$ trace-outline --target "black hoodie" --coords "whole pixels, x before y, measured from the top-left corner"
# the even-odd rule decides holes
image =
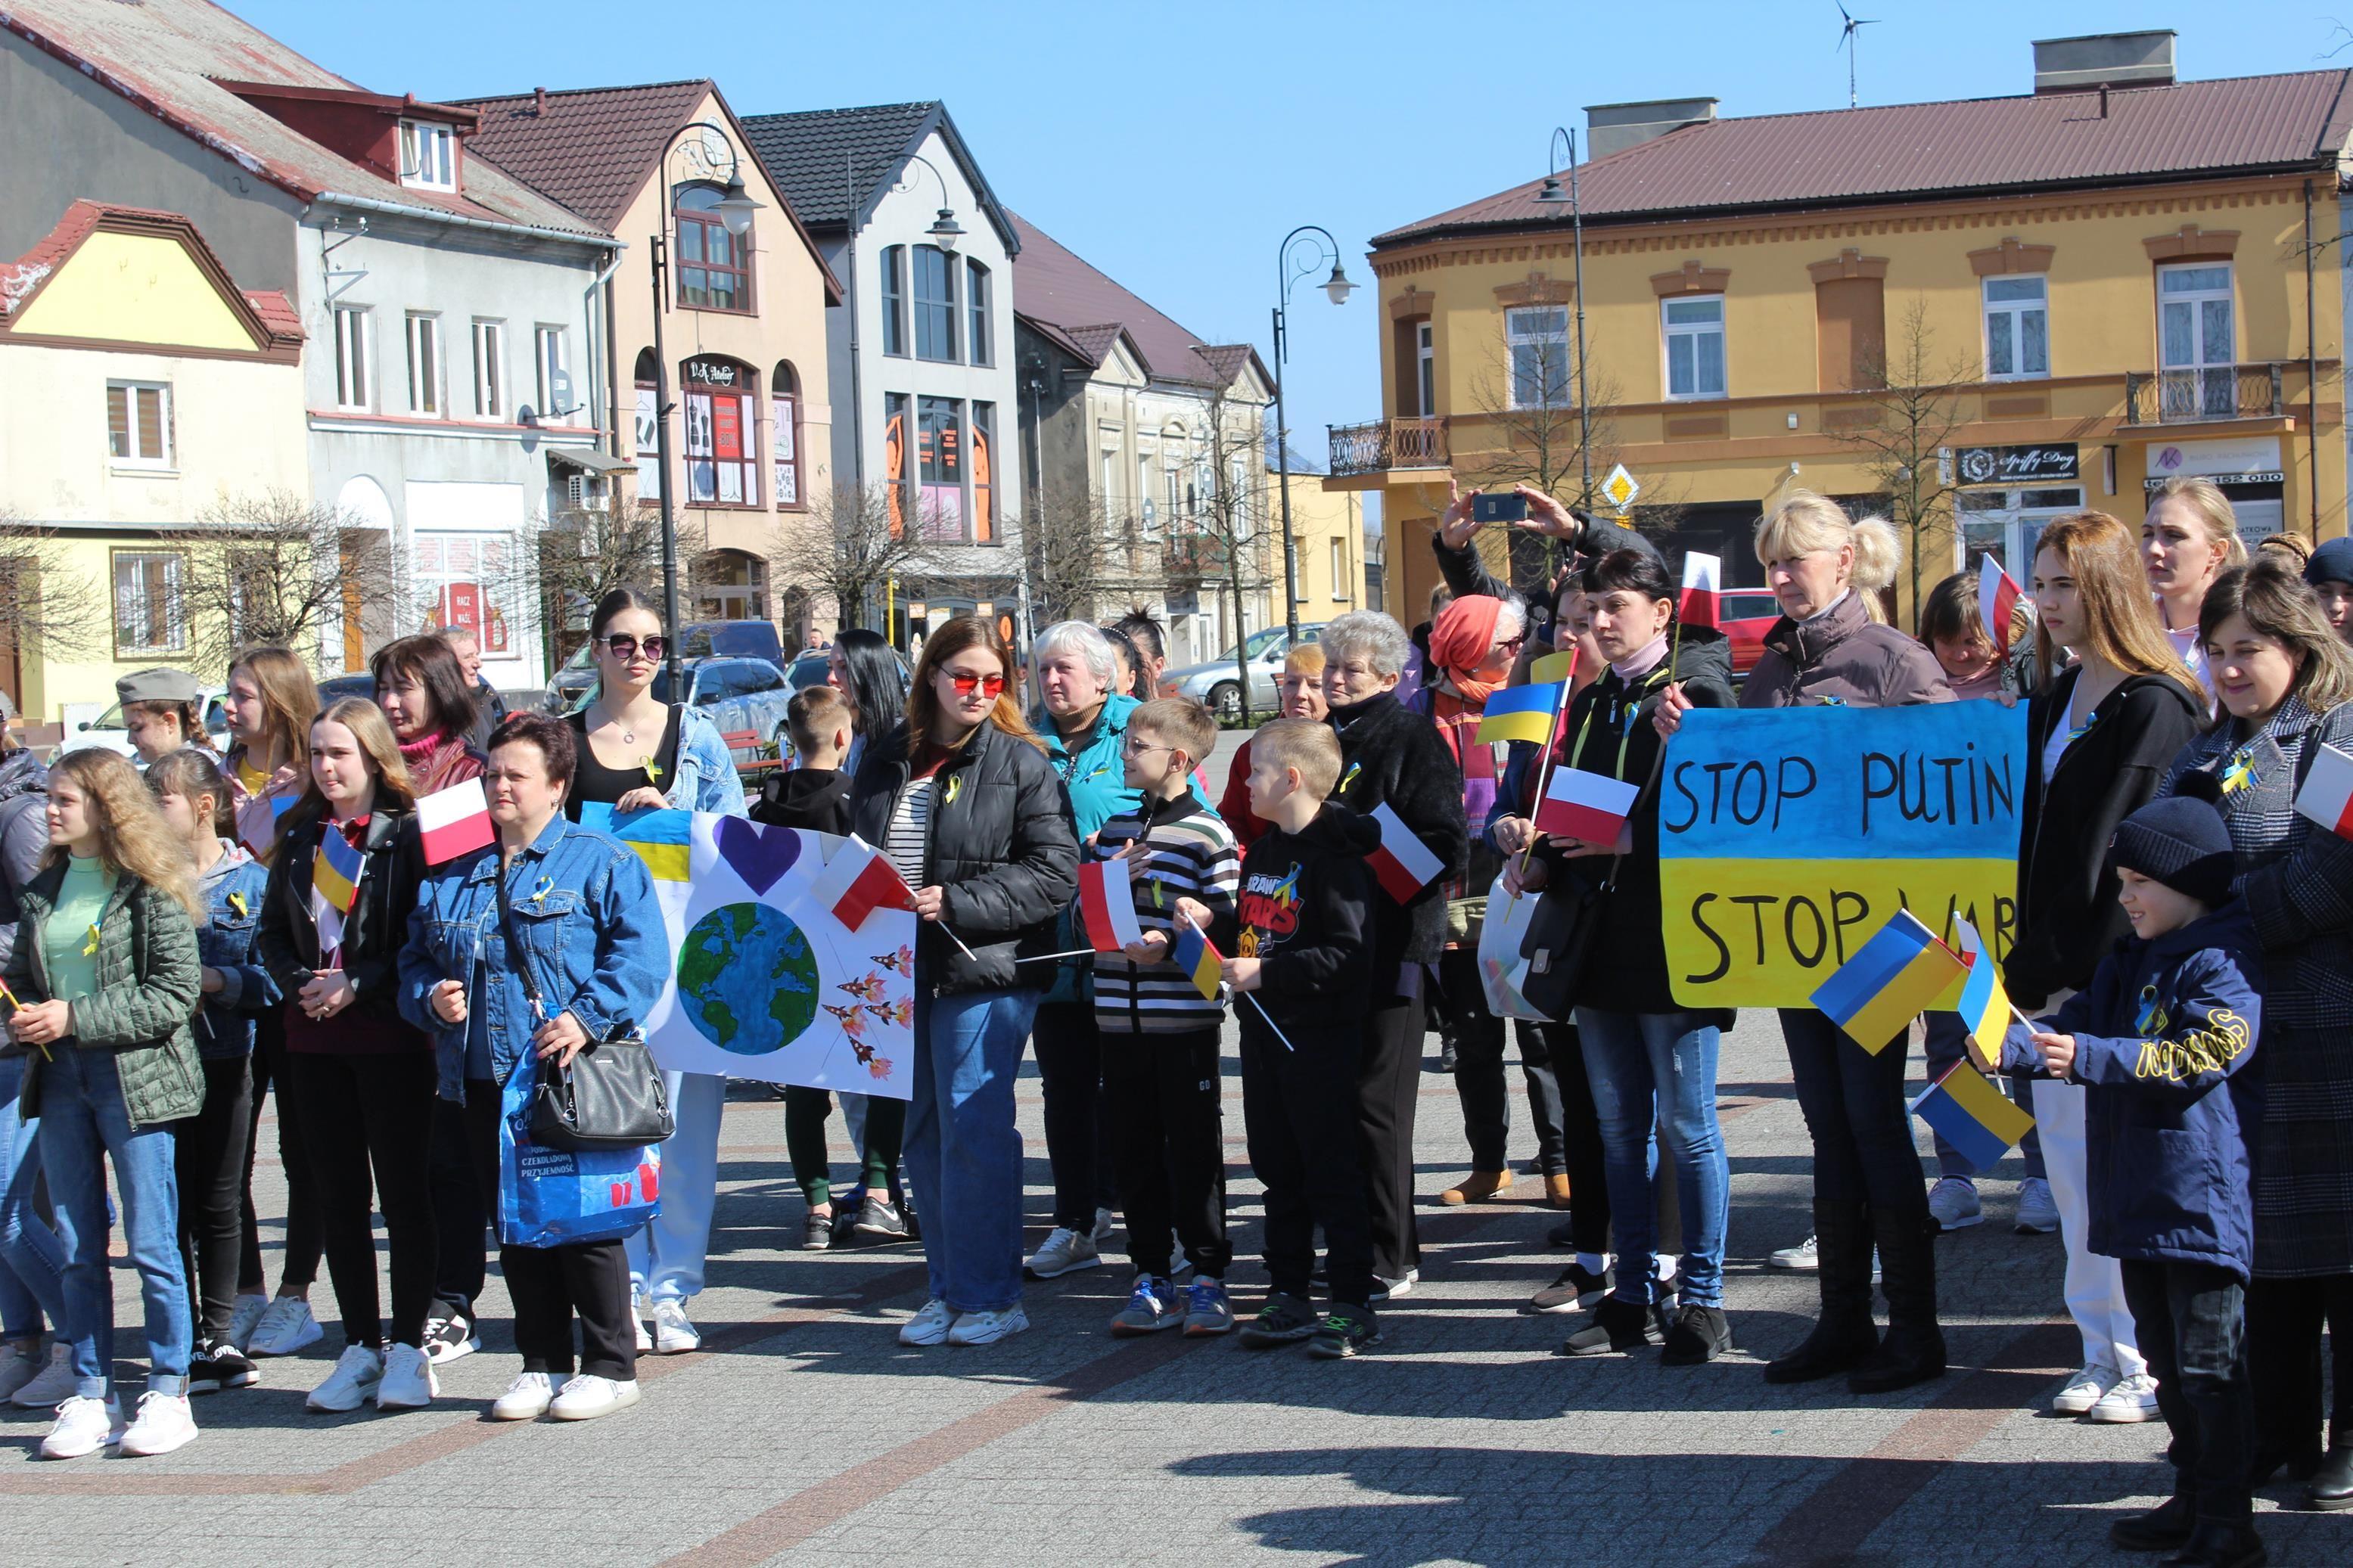
[[[763,784],[758,797],[746,813],[753,822],[847,837],[852,832],[850,814],[851,779],[848,773],[831,769],[800,768],[773,774]]]
[[[1297,835],[1272,826],[1250,846],[1242,862],[1236,915],[1221,922],[1215,938],[1225,952],[1262,960],[1258,998],[1294,1045],[1303,1032],[1356,1030],[1370,1010],[1375,974],[1372,929],[1375,900],[1386,902],[1364,858],[1380,844],[1379,829],[1369,818],[1328,802]],[[1265,1022],[1253,1007],[1238,1004],[1237,1016],[1245,1034],[1268,1043]]]
[[[1401,703],[1393,690],[1329,710],[1327,720],[1338,733],[1344,769],[1330,799],[1366,817],[1385,803],[1440,862],[1440,873],[1402,907],[1384,892],[1377,897],[1373,920],[1375,983],[1384,998],[1397,994],[1399,964],[1434,964],[1445,946],[1447,883],[1463,873],[1469,854],[1461,768],[1430,719]]]

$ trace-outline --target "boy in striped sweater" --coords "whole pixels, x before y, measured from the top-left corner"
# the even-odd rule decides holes
[[[1092,851],[1098,858],[1124,859],[1142,936],[1122,957],[1098,956],[1095,971],[1095,1008],[1131,1259],[1138,1274],[1131,1299],[1111,1322],[1114,1335],[1144,1334],[1181,1326],[1189,1336],[1226,1333],[1234,1323],[1223,1280],[1232,1253],[1225,1230],[1219,1039],[1224,1010],[1170,960],[1180,899],[1192,900],[1219,919],[1232,916],[1240,861],[1233,832],[1189,789],[1189,775],[1215,743],[1217,729],[1206,708],[1191,699],[1166,699],[1142,704],[1130,714],[1124,751],[1126,784],[1142,792],[1138,808],[1104,824]],[[1177,1240],[1195,1277],[1181,1295],[1172,1278]]]

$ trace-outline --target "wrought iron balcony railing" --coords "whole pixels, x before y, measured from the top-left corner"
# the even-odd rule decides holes
[[[2284,413],[2282,362],[2126,374],[2126,425],[2168,424],[2275,417]]]
[[[1329,471],[1334,478],[1361,475],[1401,468],[1445,468],[1450,462],[1446,419],[1442,417],[1386,419],[1357,425],[1327,426],[1330,443]]]

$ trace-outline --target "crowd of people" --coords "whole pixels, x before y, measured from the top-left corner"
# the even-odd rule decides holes
[[[227,671],[228,752],[214,752],[185,671],[141,671],[121,689],[133,760],[102,750],[0,758],[0,936],[10,1011],[0,1082],[0,1396],[56,1414],[44,1455],[168,1453],[196,1435],[188,1396],[241,1387],[323,1337],[309,1293],[324,1259],[343,1342],[312,1410],[427,1405],[439,1365],[480,1350],[489,1236],[512,1180],[501,1122],[533,1082],[645,1019],[670,963],[643,865],[582,809],[683,808],[864,839],[899,871],[918,917],[911,1099],[840,1095],[857,1177],[833,1186],[827,1090],[781,1090],[804,1248],[921,1240],[930,1288],[902,1343],[981,1346],[1026,1330],[1025,1290],[1102,1263],[1124,1217],[1132,1287],[1111,1331],[1219,1335],[1344,1360],[1382,1343],[1381,1310],[1421,1279],[1413,1128],[1428,1032],[1443,1036],[1472,1166],[1435,1203],[1492,1204],[1533,1175],[1570,1259],[1525,1310],[1579,1315],[1563,1352],[1704,1365],[1736,1343],[1725,1273],[1734,1219],[1715,1081],[1727,1014],[1677,1001],[1662,935],[1657,773],[1692,710],[2022,701],[2030,752],[2005,986],[2024,1013],[1998,1064],[2033,1118],[2013,1225],[2059,1237],[2083,1362],[2052,1407],[2094,1422],[2167,1421],[2178,1478],[2170,1502],[2116,1524],[2116,1541],[2196,1563],[2253,1562],[2250,1493],[2285,1468],[2315,1508],[2353,1502],[2353,846],[2294,806],[2323,749],[2353,750],[2353,541],[2242,542],[2227,499],[2203,479],[2160,486],[2139,526],[2083,511],[2042,528],[2010,638],[1989,636],[1972,574],[1934,586],[1914,638],[1888,623],[1900,552],[1890,526],[1800,491],[1759,520],[1754,551],[1782,614],[1741,680],[1722,632],[1682,619],[1676,582],[1651,540],[1521,487],[1558,570],[1534,593],[1495,578],[1474,546],[1473,494],[1455,497],[1433,542],[1445,584],[1426,627],[1355,612],[1288,653],[1276,719],[1251,735],[1213,797],[1214,722],[1197,702],[1157,696],[1166,646],[1151,617],[1048,626],[1022,666],[988,620],[952,618],[928,637],[910,681],[881,637],[846,630],[789,716],[797,764],[747,795],[723,739],[700,710],[653,694],[669,638],[652,600],[625,588],[595,607],[593,695],[569,715],[491,713],[460,638],[404,637],[371,660],[375,696],[326,704],[291,651],[252,648]],[[1872,1052],[1810,1007],[1778,1016],[1811,1149],[1813,1235],[1769,1261],[1816,1274],[1820,1313],[1763,1376],[1884,1394],[1944,1374],[1935,1238],[1986,1220],[1970,1161],[1940,1139],[1934,1182],[1923,1174],[1905,1095],[1915,1031],[1932,1075],[1964,1054],[1959,1019],[1934,1013]],[[637,1402],[636,1357],[698,1349],[726,1081],[670,1072],[659,1212],[625,1234],[499,1247],[521,1370],[492,1416],[586,1420]],[[1550,911],[1557,1005],[1507,1029],[1477,962],[1495,892]],[[1237,1310],[1221,1118],[1219,1029],[1234,1009],[1250,1163],[1264,1188],[1264,1300]],[[1550,768],[1602,774],[1639,792],[1609,843],[1539,833],[1535,801]],[[1551,742],[1480,741],[1485,707],[1551,653],[1573,655]],[[149,1371],[134,1408],[116,1389],[106,1162],[144,1310]],[[1014,1081],[1034,1040],[1053,1194],[1043,1242],[1027,1252]],[[416,803],[472,778],[486,790],[495,842],[429,866]],[[1091,862],[1120,861],[1140,935],[1089,958],[1076,887]],[[254,1146],[271,1089],[288,1202],[273,1292],[250,1193]],[[1440,867],[1409,897],[1375,878],[1378,813]],[[1513,1167],[1506,1036],[1515,1037],[1535,1148]],[[325,856],[358,888],[340,919],[323,919],[313,873]]]

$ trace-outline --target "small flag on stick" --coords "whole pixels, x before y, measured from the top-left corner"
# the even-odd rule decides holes
[[[1989,552],[1981,558],[1978,595],[1981,616],[1987,635],[2000,652],[2005,656],[2010,652],[2014,610],[2023,595],[2019,584],[2009,575],[1998,558]]]
[[[2306,781],[2295,797],[2295,810],[2342,837],[2353,838],[2353,756],[2337,748],[2323,745],[2318,749]]]
[[[354,906],[365,866],[364,853],[350,843],[338,825],[330,820],[322,823],[320,844],[313,860],[313,912],[322,956],[333,953],[340,946],[346,916]]]
[[[1986,950],[1978,931],[1968,921],[1956,915],[1954,919],[1959,957],[1968,969],[1957,1011],[1978,1049],[1978,1061],[1989,1070],[1999,1063],[2013,1010],[1991,953]]]
[[[1218,999],[1222,981],[1220,956],[1204,932],[1188,921],[1180,919],[1176,924],[1172,960],[1177,969],[1185,973],[1204,998],[1213,1002]]]
[[[2034,1126],[2032,1118],[2011,1102],[1966,1059],[1957,1062],[1914,1101],[1910,1110],[1966,1158],[1978,1172],[1989,1169]]]
[[[1477,744],[1490,744],[1501,742],[1524,742],[1538,744],[1547,744],[1567,689],[1565,683],[1558,681],[1510,688],[1492,694],[1485,707],[1475,737]]]
[[[1935,1004],[1950,986],[1967,973],[1959,959],[1909,911],[1901,909],[1811,994],[1812,1004],[1868,1052],[1875,1055],[1904,1032],[1910,1019]]]
[[[1564,650],[1546,655],[1533,661],[1529,668],[1531,681],[1542,683],[1572,683],[1576,672],[1577,650],[1572,647]]]
[[[490,847],[495,836],[482,781],[477,777],[417,799],[416,807],[427,864],[437,868],[468,852]]]
[[[854,836],[847,839],[811,886],[811,895],[820,907],[827,908],[846,929],[856,931],[877,909],[913,910],[913,896],[894,865],[886,857]]]
[[[1678,617],[1684,626],[1720,627],[1721,561],[1717,556],[1696,552],[1685,552],[1682,584],[1677,605]]]
[[[1408,827],[1385,801],[1369,814],[1381,833],[1380,843],[1367,859],[1382,887],[1399,904],[1408,902],[1442,871],[1443,863],[1411,829]]]
[[[1144,934],[1135,914],[1127,861],[1115,858],[1092,862],[1080,868],[1078,879],[1082,922],[1094,952],[1119,955],[1128,944],[1141,942]]]
[[[1581,769],[1562,767],[1553,770],[1533,819],[1539,832],[1599,845],[1614,844],[1639,795],[1640,786]]]

